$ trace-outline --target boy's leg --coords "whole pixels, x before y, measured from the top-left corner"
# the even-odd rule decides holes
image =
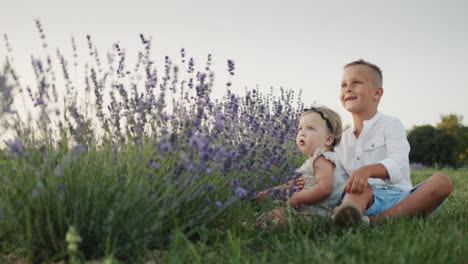
[[[376,223],[384,221],[387,219],[394,219],[403,216],[427,216],[441,204],[452,191],[452,184],[448,176],[441,172],[437,172],[427,180],[407,197],[393,206],[378,215],[369,216],[371,223]]]
[[[371,187],[368,185],[364,190],[363,192],[358,194],[346,193],[346,194],[343,199],[342,204],[344,204],[348,202],[352,202],[356,204],[360,207],[362,213],[364,213],[370,205],[372,201],[373,196],[373,192]]]
[[[363,214],[370,205],[373,199],[373,192],[371,187],[367,186],[363,192],[358,194],[346,193],[341,204],[335,208],[332,218],[332,220],[337,226],[344,227],[357,226],[363,222]]]

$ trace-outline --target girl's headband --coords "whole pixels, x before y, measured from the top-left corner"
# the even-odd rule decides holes
[[[333,134],[334,132],[334,130],[330,121],[323,113],[320,109],[315,107],[310,107],[312,108],[308,108],[304,109],[304,112],[306,112],[310,111],[318,113],[321,117],[322,119],[326,121],[327,126]]]

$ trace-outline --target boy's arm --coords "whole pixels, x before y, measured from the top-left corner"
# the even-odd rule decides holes
[[[406,136],[404,128],[400,121],[396,119],[384,130],[385,145],[387,150],[387,157],[377,163],[364,166],[357,169],[351,174],[348,181],[345,186],[344,190],[351,193],[361,193],[368,184],[368,178],[380,178],[389,183],[398,183],[404,175],[408,175],[410,170],[408,156],[410,148]]]
[[[301,204],[307,204],[316,203],[321,201],[326,198],[332,193],[333,187],[333,178],[334,164],[330,161],[326,159],[322,156],[319,157],[314,160],[314,169],[316,180],[316,184],[311,188],[307,190],[303,190],[299,192],[295,192],[289,199],[289,203],[292,207],[296,207]]]
[[[344,188],[345,191],[349,193],[359,193],[363,192],[365,187],[368,186],[368,178],[377,178],[386,179],[388,178],[388,174],[387,170],[384,165],[378,163],[364,166],[357,169],[350,175],[348,180]]]
[[[388,183],[393,184],[397,183],[404,177],[410,175],[409,158],[410,146],[406,136],[406,132],[400,120],[396,119],[392,123],[385,131],[385,143],[387,150],[387,158],[379,162],[379,163],[383,165],[387,171],[388,177],[383,179]]]

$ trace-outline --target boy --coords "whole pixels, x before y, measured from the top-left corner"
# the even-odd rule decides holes
[[[398,119],[383,114],[377,111],[379,102],[383,94],[381,70],[375,65],[361,59],[345,65],[341,87],[340,99],[344,108],[352,114],[354,125],[343,133],[341,144],[336,149],[336,153],[348,174],[349,178],[344,188],[345,192],[341,205],[335,208],[332,219],[335,224],[342,227],[355,226],[363,222],[375,223],[388,219],[406,215],[413,216],[426,216],[436,209],[452,191],[452,185],[449,179],[445,174],[438,172],[421,184],[413,188],[410,178],[409,155],[410,148],[404,128]]]

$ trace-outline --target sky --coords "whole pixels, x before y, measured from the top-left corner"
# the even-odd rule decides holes
[[[346,63],[362,58],[380,66],[383,72],[383,83],[384,93],[378,111],[400,118],[406,129],[425,124],[436,125],[440,120],[440,116],[452,113],[464,116],[463,123],[468,124],[468,37],[468,0],[424,0],[405,1],[359,0],[351,1],[341,0],[317,1],[241,0],[233,1],[211,0],[186,1],[170,0],[132,1],[82,0],[78,1],[56,0],[27,1],[21,0],[1,0],[0,34],[7,34],[12,47],[16,66],[26,84],[31,73],[30,54],[41,54],[41,43],[33,19],[39,19],[43,25],[49,46],[54,50],[58,47],[71,58],[71,36],[75,37],[79,51],[86,52],[86,35],[90,34],[99,51],[111,51],[113,43],[119,42],[129,53],[136,54],[141,48],[140,33],[153,39],[153,57],[162,62],[167,54],[177,64],[181,47],[185,49],[198,65],[204,65],[208,54],[213,56],[213,69],[216,75],[214,95],[220,97],[225,91],[225,84],[229,79],[226,60],[233,59],[236,65],[235,75],[231,80],[234,90],[242,94],[246,88],[258,88],[262,91],[279,93],[280,87],[298,92],[302,89],[302,101],[307,105],[314,103],[326,105],[336,110],[342,116],[344,125],[352,125],[352,118],[342,107],[338,97],[343,67]],[[0,62],[2,62],[6,49],[2,38],[0,42]]]

